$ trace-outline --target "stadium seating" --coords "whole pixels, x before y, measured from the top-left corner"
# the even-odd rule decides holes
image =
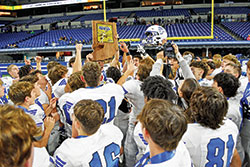
[[[16,43],[19,47],[19,42],[26,40],[32,37],[33,36],[37,35],[43,31],[35,31],[32,33],[25,32],[11,33],[1,33],[0,36],[0,48],[7,48],[7,45],[10,44]]]
[[[57,46],[61,46],[70,45],[70,37],[72,37],[72,43],[73,45],[75,41],[83,40],[87,43],[91,40],[92,36],[92,29],[88,28],[84,28],[86,29],[70,29],[58,30],[54,30],[47,32],[44,33],[40,35],[25,41],[19,43],[19,47],[23,48],[30,47],[41,47],[45,46],[45,42],[49,43],[48,44],[48,46],[52,46],[53,41],[56,45]],[[66,41],[62,41],[64,40],[59,41],[60,37],[64,37],[64,36],[69,40]]]
[[[186,16],[190,16],[190,14],[187,9],[173,9],[171,10],[159,10],[143,11],[137,11],[135,12],[137,16],[142,17],[154,17],[169,16],[179,16],[183,15]]]
[[[210,36],[211,32],[211,24],[209,23],[186,23],[182,24],[173,24],[170,26],[165,26],[168,36],[172,37],[173,36],[177,37],[180,36]],[[235,39],[218,27],[219,26],[214,25],[214,39],[203,39],[191,40],[193,41],[234,41]],[[187,41],[187,40],[180,40],[183,41]]]
[[[215,8],[214,11],[215,14],[246,14],[250,13],[250,9],[245,7],[223,7],[219,8]],[[206,14],[211,11],[211,8],[196,8],[192,10],[194,11],[194,12],[198,14]]]
[[[64,20],[64,22],[68,21],[73,20],[80,16],[81,15],[71,15],[73,16],[68,16],[52,17],[44,18],[38,21],[31,24],[32,25],[45,24],[59,22],[63,22]]]
[[[80,21],[82,22],[92,20],[103,20],[104,18],[103,13],[100,13],[96,14],[88,14],[81,17],[77,19],[76,20],[76,21]],[[129,16],[131,12],[107,12],[106,16],[107,18],[107,19],[115,17],[119,18],[123,17],[127,17]]]
[[[250,36],[250,22],[225,22],[221,24],[228,29],[233,33],[246,40],[248,36],[249,34]]]
[[[14,26],[20,25],[18,26],[23,25],[28,25],[29,24],[37,21],[41,19],[40,18],[38,19],[32,19],[22,20],[16,21],[12,23],[10,24],[12,25],[16,25]]]

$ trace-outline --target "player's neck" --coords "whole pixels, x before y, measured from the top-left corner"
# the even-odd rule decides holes
[[[161,147],[154,143],[150,143],[149,145],[150,151],[150,158],[152,158],[154,156],[162,153],[166,151],[165,150],[161,148]]]
[[[78,129],[78,136],[89,136],[86,132],[80,129]]]
[[[86,82],[86,88],[91,87],[91,88],[93,87],[89,86]],[[96,87],[98,87],[101,83],[100,81]]]
[[[23,103],[19,106],[25,107],[23,108],[29,109],[29,105],[25,103]]]

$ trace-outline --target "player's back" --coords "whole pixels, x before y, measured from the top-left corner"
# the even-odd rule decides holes
[[[230,165],[231,159],[235,149],[236,144],[236,140],[238,133],[238,129],[236,125],[230,120],[226,119],[221,127],[215,130],[210,128],[204,127],[197,123],[188,124],[188,128],[186,132],[183,137],[183,140],[186,146],[189,151],[191,158],[195,166],[213,167],[216,164],[221,167],[225,167]]]
[[[73,113],[73,106],[74,105],[79,101],[85,99],[91,99],[96,101],[100,104],[101,104],[104,109],[105,116],[104,119],[103,123],[106,123],[113,122],[114,118],[117,113],[118,108],[122,101],[124,97],[124,91],[121,86],[113,83],[108,83],[110,84],[101,85],[97,87],[93,88],[82,88],[75,91],[70,94],[70,96],[67,101],[68,105],[73,105],[68,107],[66,108],[70,109],[69,114]]]
[[[54,155],[56,166],[67,167],[88,167],[86,166],[95,167],[99,166],[106,167],[114,167],[118,166],[119,158],[120,151],[121,141],[123,137],[122,133],[119,128],[113,125],[109,124],[103,124],[96,133],[88,137],[84,136],[80,136],[75,138],[66,139],[62,144],[56,151]]]

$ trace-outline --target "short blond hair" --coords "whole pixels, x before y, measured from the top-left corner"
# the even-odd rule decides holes
[[[9,92],[9,96],[11,100],[15,105],[19,105],[25,102],[25,97],[31,97],[31,93],[34,88],[34,85],[32,83],[25,81],[21,81],[23,82],[18,82],[11,85],[10,88]]]
[[[9,65],[7,68],[7,72],[9,73],[12,69],[14,66],[17,66],[13,64]]]
[[[35,123],[32,118],[28,115],[21,109],[9,105],[0,106],[0,155],[1,159],[0,164],[1,167],[16,167],[23,166],[26,161],[27,160],[28,160],[31,155],[33,138],[41,135],[42,133],[41,129],[37,127]]]

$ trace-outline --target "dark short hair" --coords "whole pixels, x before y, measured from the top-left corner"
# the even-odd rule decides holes
[[[116,84],[117,82],[120,78],[121,77],[121,73],[119,69],[115,67],[109,67],[106,72],[106,76],[113,79]]]
[[[199,61],[193,61],[190,65],[191,68],[192,66],[197,68],[201,68],[204,72],[202,76],[202,78],[205,78],[207,74],[208,70],[207,64],[205,62]]]
[[[87,62],[87,64],[86,62],[82,68],[82,73],[85,80],[88,86],[93,87],[97,87],[100,81],[101,73],[101,69],[100,65],[96,62]]]
[[[68,79],[67,83],[70,87],[72,92],[76,90],[81,88],[85,88],[85,81],[84,83],[81,79],[82,73],[83,72],[80,71],[76,72],[70,75],[70,77]]]
[[[60,63],[56,61],[50,61],[47,65],[47,71],[49,72],[54,66],[59,65],[60,65]]]
[[[241,75],[242,71],[241,66],[237,65],[238,64],[229,63],[225,66],[229,66],[233,67],[234,73],[236,70],[238,74],[239,74],[237,78],[239,79]]]
[[[152,99],[146,103],[144,107],[140,113],[137,118],[141,123],[143,128],[145,128],[148,132],[153,141],[162,148],[167,151],[175,150],[177,146],[183,135],[187,129],[187,121],[184,114],[181,112],[183,112],[181,108],[180,108],[176,105],[166,100],[158,99]]]
[[[72,65],[70,64],[74,63],[76,58],[74,57],[72,57],[69,61],[69,67],[72,67]]]
[[[33,68],[31,65],[25,65],[20,68],[18,73],[20,78],[22,78],[24,76],[28,75]]]
[[[190,101],[191,118],[192,122],[196,122],[200,124],[205,127],[210,127],[208,128],[215,129],[220,128],[221,125],[223,125],[223,121],[227,113],[228,109],[228,103],[226,97],[215,89],[216,88],[208,87],[199,87],[192,95]]]
[[[48,76],[50,79],[52,83],[53,86],[57,81],[58,81],[63,78],[64,75],[67,74],[68,70],[67,67],[64,66],[60,64],[61,65],[57,65],[55,66],[50,70],[48,72]]]
[[[137,58],[138,58],[140,62],[142,59],[142,57],[138,54],[131,56],[134,58],[132,59]]]
[[[207,64],[211,69],[216,69],[215,63],[211,61],[208,61]]]
[[[197,80],[193,78],[188,78],[184,80],[182,85],[181,89],[180,89],[183,95],[183,97],[188,104],[190,103],[190,99],[194,91],[200,86]]]
[[[139,67],[138,68],[137,75],[139,76],[139,80],[142,81],[143,81],[149,76],[152,69],[152,66],[144,63],[140,63]]]
[[[168,100],[172,102],[175,102],[173,101],[177,100],[177,96],[172,88],[173,87],[172,83],[168,80],[160,76],[149,76],[149,77],[145,79],[141,85],[141,90],[143,93],[145,97],[147,97],[148,101],[150,99],[155,99],[153,98]]]
[[[38,70],[36,70],[32,72],[31,75],[42,74],[43,74],[42,71]]]
[[[82,100],[78,102],[77,103],[74,107],[74,114],[81,124],[83,129],[88,135],[92,135],[93,134],[98,130],[104,119],[104,112],[103,108],[98,102],[91,100]]]
[[[240,85],[239,81],[236,77],[231,74],[227,73],[220,73],[216,75],[215,74],[214,81],[216,81],[218,85],[218,86],[222,88],[223,92],[223,94],[227,97],[234,97],[237,93],[237,91]]]
[[[25,81],[29,82],[33,84],[34,84],[40,79],[35,75],[30,74],[28,75],[27,75],[23,77],[19,80],[20,82]]]

